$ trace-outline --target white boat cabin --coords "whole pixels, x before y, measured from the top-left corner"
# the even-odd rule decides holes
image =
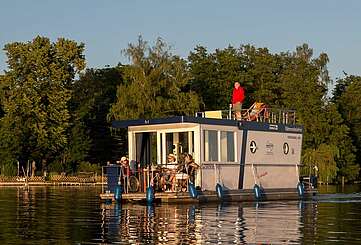
[[[182,153],[188,153],[192,155],[195,161],[200,167],[196,173],[195,185],[204,190],[214,190],[217,183],[222,184],[225,189],[233,190],[240,189],[252,189],[256,183],[266,189],[289,188],[296,188],[299,178],[299,169],[302,145],[303,127],[292,124],[250,121],[241,121],[228,119],[181,116],[160,119],[140,120],[113,121],[112,128],[128,128],[128,139],[129,161],[134,160],[142,166],[163,166],[171,168],[174,166],[167,166],[167,154],[174,154],[178,162]]]

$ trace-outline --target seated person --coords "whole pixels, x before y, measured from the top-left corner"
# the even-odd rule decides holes
[[[250,115],[250,120],[253,121],[257,120],[259,116],[259,115],[262,111],[264,113],[266,109],[266,105],[264,103],[256,102],[255,102],[253,107],[251,111],[249,117]]]
[[[186,171],[189,176],[189,179],[193,184],[195,180],[196,171],[198,170],[199,166],[199,165],[194,162],[192,155],[188,154],[186,154],[185,159],[185,165]]]
[[[173,154],[169,154],[167,160],[167,162],[166,167],[161,175],[161,184],[163,191],[169,190],[174,191],[175,183],[175,169],[177,165],[175,156]]]
[[[183,156],[183,161],[179,164],[178,169],[177,179],[180,187],[181,187],[183,191],[185,189],[186,191],[188,180],[194,183],[195,179],[196,170],[197,170],[199,166],[194,161],[192,155],[188,154],[189,153],[184,153]]]
[[[176,169],[177,167],[177,163],[175,155],[170,153],[167,158],[166,168],[171,169]]]

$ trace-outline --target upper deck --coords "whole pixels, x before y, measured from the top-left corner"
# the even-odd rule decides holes
[[[303,133],[303,127],[296,124],[296,112],[293,110],[272,109],[268,108],[265,112],[261,113],[256,117],[251,118],[249,109],[243,111],[244,116],[242,120],[234,120],[230,111],[209,111],[196,113],[195,116],[176,116],[164,118],[150,119],[123,120],[119,121],[112,121],[112,128],[127,128],[137,126],[150,126],[155,125],[164,126],[173,124],[202,124],[224,126],[235,127],[242,130],[269,131]]]

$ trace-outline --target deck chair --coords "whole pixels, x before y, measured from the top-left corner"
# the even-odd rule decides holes
[[[259,102],[255,102],[250,108],[246,110],[242,116],[242,118],[243,118],[248,121],[257,121],[262,120],[268,117],[267,105],[265,103]]]

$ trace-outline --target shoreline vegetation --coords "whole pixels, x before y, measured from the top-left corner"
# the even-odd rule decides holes
[[[95,186],[105,184],[108,178],[97,175],[97,173],[82,173],[78,175],[68,176],[62,174],[58,175],[58,174],[51,175],[46,177],[42,176],[25,177],[23,176],[0,176],[0,187],[3,186],[45,186],[49,185],[58,186],[78,186],[82,185],[91,186]]]
[[[297,110],[297,123],[304,126],[302,165],[301,174],[306,175],[317,172],[320,181],[324,183],[349,183],[360,180],[361,146],[361,76],[345,74],[343,78],[330,79],[327,66],[329,58],[325,52],[316,56],[306,43],[293,50],[273,54],[266,48],[260,48],[247,44],[242,44],[238,47],[229,46],[211,51],[200,45],[196,46],[185,59],[173,54],[167,43],[159,37],[152,45],[139,36],[137,41],[128,45],[121,53],[129,59],[129,63],[101,68],[86,68],[85,44],[59,37],[54,43],[47,37],[36,36],[32,41],[8,43],[3,49],[7,57],[8,67],[0,78],[0,176],[31,175],[23,170],[31,168],[36,176],[44,176],[44,172],[71,176],[81,172],[96,172],[109,161],[114,163],[127,153],[126,131],[110,129],[112,120],[164,117],[178,115],[194,115],[196,111],[227,109],[229,105],[234,81],[239,81],[246,91],[245,109],[257,101],[265,103],[271,107]],[[331,84],[336,88],[329,92]]]

